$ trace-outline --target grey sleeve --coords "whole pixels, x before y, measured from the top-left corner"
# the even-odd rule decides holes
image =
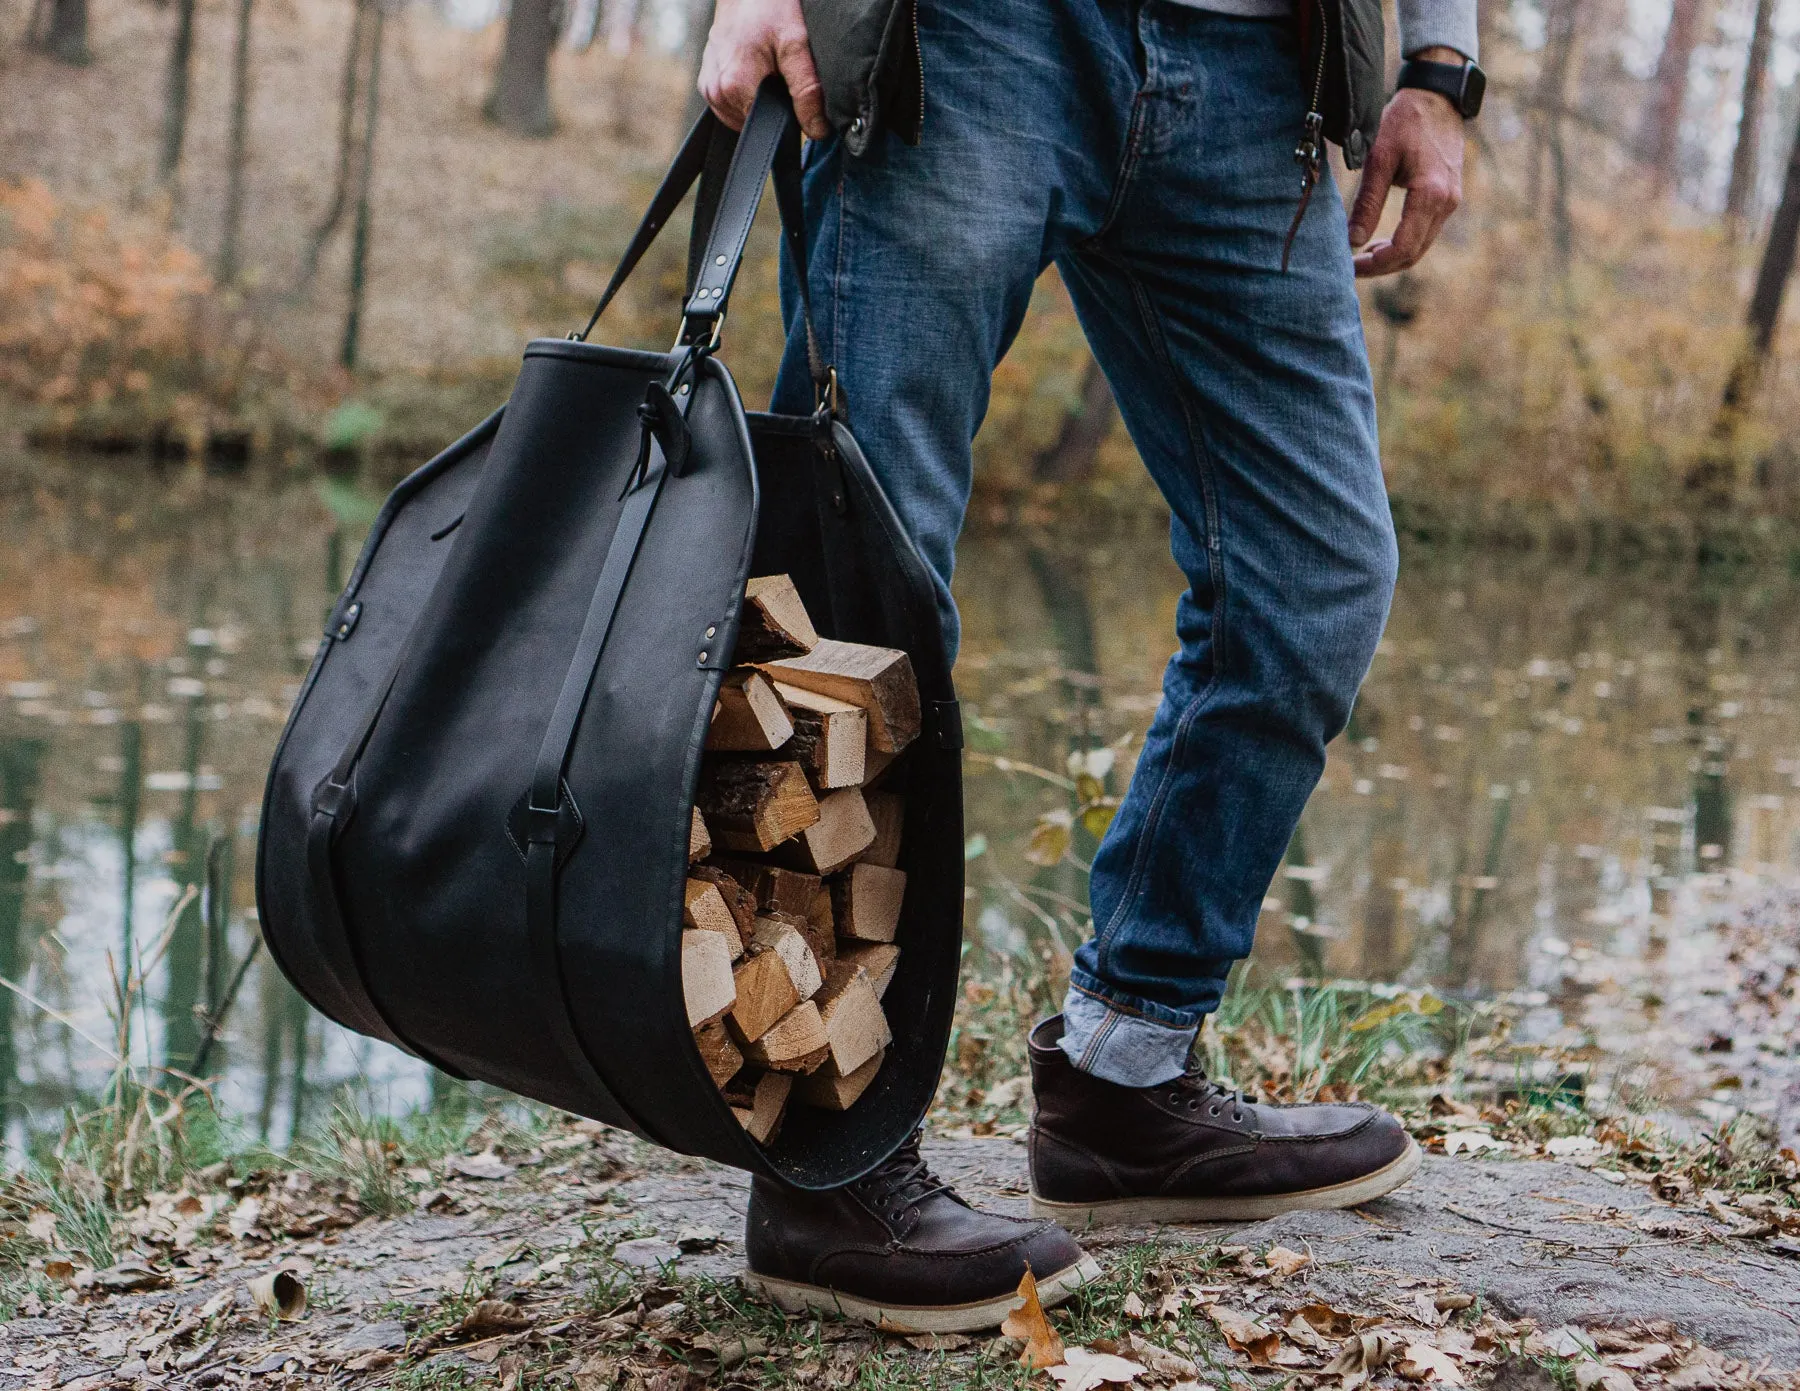
[[[1396,0],[1401,55],[1406,57],[1432,46],[1445,46],[1456,50],[1472,61],[1478,61],[1477,0]]]

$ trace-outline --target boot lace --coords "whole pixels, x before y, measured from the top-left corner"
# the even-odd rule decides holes
[[[908,1209],[939,1193],[950,1193],[950,1185],[934,1175],[920,1153],[919,1137],[916,1133],[889,1159],[859,1182],[862,1192],[879,1214],[892,1220],[902,1216]]]
[[[1169,1098],[1170,1104],[1195,1112],[1204,1108],[1208,1117],[1217,1118],[1228,1111],[1233,1123],[1242,1124],[1246,1118],[1246,1109],[1250,1104],[1241,1089],[1228,1087],[1207,1077],[1198,1067],[1190,1066],[1189,1071],[1176,1081]]]

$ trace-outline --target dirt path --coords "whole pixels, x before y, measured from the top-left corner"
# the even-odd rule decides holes
[[[670,1157],[610,1136],[577,1154],[546,1152],[509,1164],[490,1155],[450,1160],[440,1186],[419,1191],[414,1212],[305,1235],[329,1206],[302,1181],[279,1184],[264,1199],[223,1198],[212,1207],[244,1235],[210,1245],[158,1239],[157,1203],[135,1220],[149,1258],[78,1276],[63,1301],[0,1326],[0,1390],[358,1381],[422,1388],[467,1385],[517,1373],[572,1374],[578,1391],[626,1384],[631,1348],[678,1360],[682,1387],[718,1377],[722,1336],[778,1360],[783,1346],[831,1384],[832,1357],[868,1359],[877,1339],[845,1329],[782,1325],[745,1307],[734,1286],[748,1179],[734,1171]],[[1329,1348],[1309,1357],[1290,1317],[1296,1309],[1329,1307],[1361,1329],[1392,1319],[1445,1323],[1444,1305],[1513,1324],[1568,1353],[1573,1329],[1640,1329],[1634,1347],[1651,1340],[1710,1348],[1714,1377],[1633,1368],[1632,1385],[1730,1386],[1800,1370],[1800,1263],[1780,1256],[1781,1245],[1735,1239],[1702,1211],[1673,1209],[1631,1178],[1616,1183],[1572,1164],[1433,1157],[1408,1189],[1359,1211],[1304,1214],[1230,1228],[1114,1232],[1089,1236],[1119,1287],[1057,1321],[1096,1346],[1096,1310],[1125,1310],[1119,1329],[1160,1334],[1229,1381],[1257,1374],[1233,1342],[1208,1349],[1189,1324],[1155,1320],[1156,1299],[1204,1300],[1202,1327],[1227,1329],[1220,1302],[1300,1342],[1281,1367],[1324,1378]],[[967,1195],[1000,1211],[1025,1212],[1024,1146],[1014,1139],[933,1141],[930,1160]],[[248,1282],[279,1266],[299,1274],[312,1296],[307,1316],[285,1324],[257,1315]],[[1014,1347],[983,1338],[924,1348],[887,1338],[901,1358],[1011,1368]],[[1282,1248],[1300,1268],[1276,1273]],[[598,1366],[622,1378],[593,1380]]]

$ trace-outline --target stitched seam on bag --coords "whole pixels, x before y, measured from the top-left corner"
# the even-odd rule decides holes
[[[1200,711],[1218,686],[1226,660],[1226,591],[1212,458],[1196,428],[1182,379],[1176,369],[1152,302],[1141,282],[1119,258],[1107,257],[1127,283],[1151,347],[1174,386],[1174,394],[1180,403],[1190,456],[1196,465],[1206,521],[1205,547],[1214,593],[1210,672],[1205,684],[1184,709],[1171,741],[1170,756],[1145,816],[1131,870],[1113,914],[1095,937],[1097,964],[1105,971],[1113,938],[1129,917],[1132,904],[1141,886],[1169,790],[1189,732]]]

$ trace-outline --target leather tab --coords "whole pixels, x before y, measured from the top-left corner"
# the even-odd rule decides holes
[[[554,864],[560,870],[584,834],[585,824],[566,781],[559,782],[559,802],[554,810],[538,807],[531,804],[529,791],[523,795],[508,814],[505,827],[508,840],[522,861],[528,861],[530,845],[554,846]]]
[[[947,750],[961,750],[964,746],[963,728],[960,712],[960,703],[956,700],[928,702],[926,707],[931,736],[936,747]]]
[[[314,812],[335,820],[353,804],[353,784],[335,782],[328,776],[315,791],[313,802]]]

